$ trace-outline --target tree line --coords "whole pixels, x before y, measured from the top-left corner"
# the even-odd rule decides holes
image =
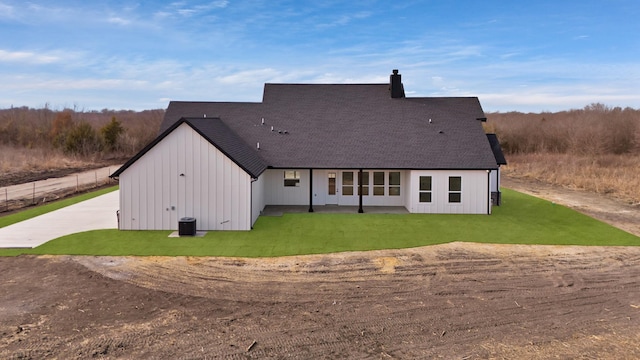
[[[640,111],[632,108],[609,107],[600,103],[593,103],[581,109],[577,109],[552,113],[551,112],[535,113],[505,112],[487,113],[486,131],[496,133],[501,143],[503,150],[508,154],[549,153],[584,155],[631,154],[640,154]]]
[[[38,148],[61,152],[68,156],[114,158],[123,158],[131,156],[137,152],[155,137],[164,114],[164,110],[126,111],[107,110],[86,112],[69,109],[58,110],[52,110],[48,108],[36,109],[25,107],[0,109],[0,144],[17,148]]]

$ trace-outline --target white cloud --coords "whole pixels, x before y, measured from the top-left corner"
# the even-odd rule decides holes
[[[13,18],[15,14],[14,13],[14,7],[10,5],[5,4],[0,2],[0,18]]]
[[[355,19],[364,19],[370,17],[373,13],[366,11],[358,12],[354,14],[349,14],[341,15],[328,21],[329,22],[321,23],[317,24],[316,27],[321,29],[324,28],[329,28],[348,25],[350,23]]]
[[[58,56],[47,54],[40,54],[32,52],[18,51],[12,51],[0,50],[0,62],[13,62],[20,63],[43,64],[47,64],[54,63],[60,61],[60,59]]]
[[[154,12],[154,17],[160,19],[168,18],[177,15],[181,17],[194,17],[209,12],[213,10],[226,8],[230,2],[226,0],[219,0],[201,4],[192,5],[185,1],[176,2],[170,3],[165,9]]]
[[[122,17],[113,16],[109,18],[106,20],[110,23],[113,23],[119,25],[128,25],[132,22],[130,20],[122,18]]]
[[[235,73],[223,76],[218,76],[215,78],[219,83],[227,85],[234,85],[238,86],[247,85],[247,84],[251,85],[259,83],[273,82],[273,79],[278,78],[280,74],[279,72],[271,68],[265,68],[261,69],[242,70]]]

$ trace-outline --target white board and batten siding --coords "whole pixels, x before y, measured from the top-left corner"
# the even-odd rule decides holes
[[[253,219],[251,194],[252,186],[251,176],[185,123],[179,126],[122,173],[119,178],[120,188],[120,230],[177,230],[179,219],[186,217],[195,217],[198,230],[250,230],[252,223],[257,217]],[[259,192],[260,183],[252,190]]]
[[[500,188],[500,168],[491,171],[491,191],[494,192],[498,192]]]
[[[253,180],[251,184],[251,215],[252,217],[251,222],[252,227],[257,220],[265,206],[265,199],[264,195],[265,189],[265,175],[263,172],[258,178]]]
[[[309,205],[309,190],[310,178],[308,169],[267,169],[260,177],[264,177],[264,203],[267,205]],[[286,171],[295,171],[299,174],[300,180],[297,186],[284,186],[284,175]]]
[[[412,170],[409,183],[411,193],[408,210],[412,213],[457,214],[490,214],[491,210],[491,206],[489,188],[489,173],[485,170],[461,170],[457,171],[427,170]],[[449,177],[456,176],[461,177],[461,201],[458,203],[449,203]],[[432,188],[431,193],[432,201],[429,203],[419,201],[420,197],[420,176],[432,176]]]

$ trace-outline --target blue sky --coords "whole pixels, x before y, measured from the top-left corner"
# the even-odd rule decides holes
[[[261,101],[263,83],[387,83],[391,69],[400,69],[408,96],[478,96],[486,111],[514,111],[533,112],[567,110],[598,102],[611,106],[640,108],[640,4],[637,0],[433,1],[364,1],[196,0],[174,1],[0,0],[0,108],[19,106],[60,108],[69,107],[81,110],[165,108],[170,100],[234,101]]]

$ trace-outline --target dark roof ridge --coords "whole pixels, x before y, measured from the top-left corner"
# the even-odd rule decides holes
[[[184,123],[190,127],[235,163],[247,173],[256,179],[267,167],[266,162],[244,141],[218,117],[203,118],[189,117],[188,118],[182,117],[168,128],[116,171],[110,175],[111,179],[117,177],[135,162],[143,156],[178,127]],[[210,127],[220,131],[213,131],[204,124],[199,124],[200,121],[206,122]]]

